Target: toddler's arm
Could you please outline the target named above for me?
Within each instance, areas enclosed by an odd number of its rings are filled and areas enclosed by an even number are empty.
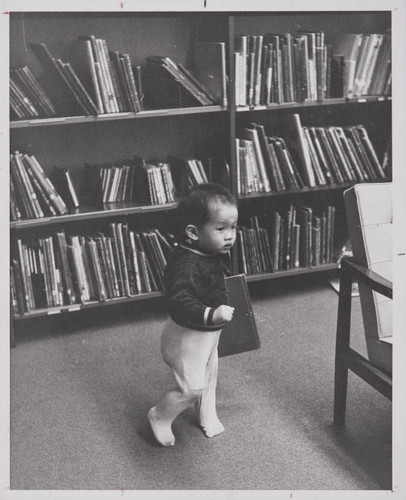
[[[180,262],[171,268],[171,272],[166,274],[166,293],[168,298],[170,315],[177,323],[194,328],[213,329],[222,324],[224,320],[220,321],[218,317],[216,323],[213,318],[216,308],[205,305],[197,298],[200,290],[204,289],[205,283],[204,277],[194,264],[187,262]]]

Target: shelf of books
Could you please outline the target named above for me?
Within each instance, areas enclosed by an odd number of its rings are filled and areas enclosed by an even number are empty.
[[[89,13],[38,12],[10,14],[10,134],[11,298],[13,318],[19,320],[163,296],[162,276],[166,261],[177,242],[173,222],[177,201],[190,187],[203,182],[218,182],[229,188],[240,202],[240,219],[232,259],[232,273],[245,273],[249,282],[326,272],[337,269],[335,256],[346,235],[342,192],[358,182],[383,182],[391,180],[391,18],[389,12],[266,12],[202,13]]]

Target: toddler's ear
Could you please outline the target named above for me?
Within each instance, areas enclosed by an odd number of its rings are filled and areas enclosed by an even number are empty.
[[[198,239],[198,231],[196,226],[191,224],[190,224],[185,228],[185,232],[187,236],[187,237],[193,241],[197,241]]]

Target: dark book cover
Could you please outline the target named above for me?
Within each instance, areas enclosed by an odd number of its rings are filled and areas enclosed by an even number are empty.
[[[62,279],[64,287],[64,292],[66,295],[67,303],[72,304],[76,303],[77,298],[75,292],[72,279],[71,270],[69,266],[69,261],[67,247],[67,243],[66,236],[64,231],[59,231],[55,233],[55,239],[56,245],[60,259],[60,264]]]
[[[71,209],[78,208],[81,204],[81,192],[83,189],[83,174],[82,170],[76,169],[74,170],[61,167],[54,167],[53,174],[53,180],[56,189],[67,206]]]
[[[66,116],[79,115],[83,113],[83,108],[79,103],[78,99],[67,78],[64,72],[58,64],[56,60],[50,53],[45,43],[30,43],[29,45],[32,50],[46,72],[41,78],[40,83],[52,100],[60,116]]]
[[[224,42],[198,42],[195,47],[194,54],[194,71],[197,78],[213,98],[214,102],[223,106],[227,106],[227,86],[226,63],[226,51]]]
[[[254,350],[260,348],[260,343],[251,301],[246,280],[245,275],[242,274],[226,278],[226,284],[229,297],[229,305],[235,308],[233,318],[230,322],[225,325],[221,333],[218,348],[218,356],[222,357]]]
[[[176,64],[164,57],[152,56],[145,59],[147,60],[142,72],[143,85],[146,106],[150,109],[165,109],[205,105],[212,104],[207,98],[191,84],[189,79],[177,68]]]

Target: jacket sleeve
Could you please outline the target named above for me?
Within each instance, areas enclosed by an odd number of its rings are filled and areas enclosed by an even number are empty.
[[[215,308],[206,306],[198,298],[199,292],[202,288],[202,277],[197,268],[193,263],[186,262],[181,264],[176,267],[176,271],[173,275],[170,283],[167,283],[167,287],[166,291],[169,302],[169,312],[173,320],[181,325],[201,329],[220,328],[222,325],[214,325],[212,320]]]

